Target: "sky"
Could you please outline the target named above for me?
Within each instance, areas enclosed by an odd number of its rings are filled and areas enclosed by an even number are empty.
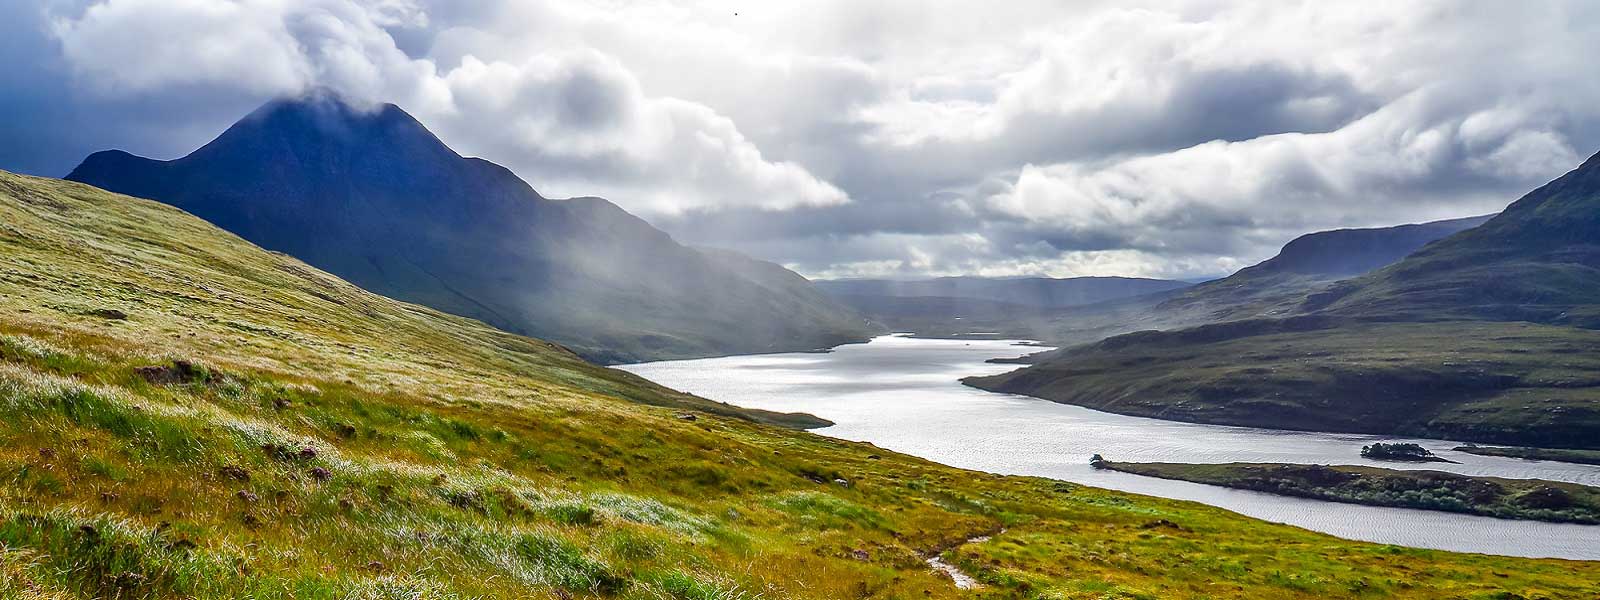
[[[1194,279],[1224,274],[1264,259],[1300,233],[1343,227],[1378,226],[1491,213],[1600,150],[1600,3],[1551,1],[1193,2],[684,1],[521,0],[0,0],[0,169],[61,177],[90,152],[113,147],[156,158],[182,157],[267,100],[328,88],[359,104],[398,103],[459,152],[507,165],[548,198],[601,195],[691,244],[731,248],[784,264],[810,277],[1051,276],[1119,275]]]

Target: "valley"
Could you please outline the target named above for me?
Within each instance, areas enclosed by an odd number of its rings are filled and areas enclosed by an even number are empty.
[[[1396,438],[1195,424],[1120,415],[1014,395],[995,394],[961,385],[960,377],[1004,372],[1015,367],[986,361],[1037,350],[1008,340],[949,340],[894,336],[839,348],[828,354],[784,354],[648,363],[618,367],[665,384],[710,398],[776,411],[806,411],[836,423],[813,432],[821,435],[862,442],[964,468],[994,473],[1037,476],[1096,487],[1205,503],[1252,517],[1359,540],[1416,547],[1480,553],[1600,559],[1600,527],[1508,520],[1428,511],[1364,506],[1265,494],[1095,469],[1090,460],[1095,454],[1131,462],[1332,464],[1407,470],[1439,470],[1463,476],[1524,480],[1539,479],[1600,487],[1600,466],[1473,455],[1455,450],[1459,442],[1408,438],[1451,462],[1408,463],[1368,460],[1360,455],[1363,446]]]

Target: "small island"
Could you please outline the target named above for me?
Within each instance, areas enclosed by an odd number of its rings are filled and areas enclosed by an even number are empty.
[[[1360,457],[1375,460],[1409,462],[1455,462],[1436,456],[1430,451],[1415,443],[1379,443],[1363,446],[1360,453]]]
[[[1470,445],[1454,447],[1455,451],[1479,455],[1562,462],[1581,464],[1600,465],[1600,450],[1556,449],[1525,447],[1499,447]]]
[[[1257,463],[1201,464],[1161,463],[1119,463],[1101,459],[1095,467],[1146,476],[1329,501],[1378,506],[1434,510],[1504,518],[1588,524],[1600,524],[1600,488],[1562,482],[1477,477],[1434,471],[1397,470],[1362,466],[1339,466]]]

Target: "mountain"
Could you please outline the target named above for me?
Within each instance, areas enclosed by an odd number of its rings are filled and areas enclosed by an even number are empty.
[[[1053,339],[1053,330],[1059,320],[1079,321],[1074,318],[1084,313],[1097,313],[1101,305],[1172,295],[1192,284],[1178,281],[1118,277],[1030,278],[946,277],[922,280],[884,280],[856,279],[816,281],[816,287],[872,320],[895,330],[930,336],[995,335],[1018,338]]]
[[[1371,318],[1418,320],[1459,319],[1518,320],[1593,328],[1600,327],[1600,154],[1596,154],[1576,169],[1522,197],[1497,216],[1480,227],[1451,236],[1369,276],[1352,280],[1311,299],[1304,309]]]
[[[586,363],[557,345],[492,329],[480,322],[375,295],[292,257],[270,252],[172,207],[70,182],[0,173],[0,473],[0,598],[798,598],[971,598],[925,562],[936,555],[983,582],[988,598],[1099,594],[1110,588],[1127,597],[1215,596],[1303,598],[1502,596],[1583,597],[1600,577],[1600,564],[1391,549],[1252,519],[1221,509],[1046,480],[962,471],[875,447],[765,424],[807,418],[740,409],[662,388],[627,373]],[[1290,585],[1259,573],[1294,572]],[[1082,548],[1115,549],[1114,562]]]
[[[1050,308],[1084,305],[1186,287],[1190,286],[1187,282],[1154,279],[1114,277],[1038,278],[992,278],[964,276],[916,280],[847,279],[816,281],[818,288],[834,296],[924,297],[959,298],[982,300],[1025,306]]]
[[[1483,224],[1494,215],[1472,217],[1388,227],[1332,230],[1306,234],[1287,243],[1276,256],[1222,279],[1200,284],[1161,304],[1157,310],[1170,313],[1195,312],[1205,315],[1188,323],[1292,312],[1309,291],[1336,281],[1364,274],[1396,262],[1434,241]]]
[[[1523,197],[1481,225],[1435,241],[1390,266],[1310,292],[1286,307],[1280,318],[1251,318],[1172,331],[1133,333],[1061,352],[1027,369],[970,382],[983,388],[1031,395],[1118,412],[1200,422],[1435,437],[1547,447],[1600,448],[1600,314],[1600,154],[1578,168]]]
[[[507,169],[481,159],[460,157],[403,110],[390,104],[364,111],[324,94],[268,103],[195,152],[174,161],[149,160],[116,150],[92,154],[66,178],[110,190],[169,203],[264,247],[286,253],[378,293],[484,321],[503,329],[560,342],[587,358],[601,363],[812,349],[860,340],[877,332],[857,315],[818,293],[804,293],[805,281],[775,265],[755,265],[687,247],[609,202],[600,198],[545,199]]]

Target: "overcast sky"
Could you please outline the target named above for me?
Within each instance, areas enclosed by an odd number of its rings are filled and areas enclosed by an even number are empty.
[[[358,102],[396,102],[460,152],[506,164],[548,197],[603,195],[689,243],[735,248],[815,276],[1024,275],[1129,275],[1191,278],[1225,273],[1265,258],[1297,234],[1334,227],[1385,225],[1492,212],[1600,150],[1600,2],[1061,2],[728,1],[664,2],[497,0],[0,0],[0,169],[61,177],[92,150],[118,148],[157,158],[181,157],[269,98],[329,87]]]

